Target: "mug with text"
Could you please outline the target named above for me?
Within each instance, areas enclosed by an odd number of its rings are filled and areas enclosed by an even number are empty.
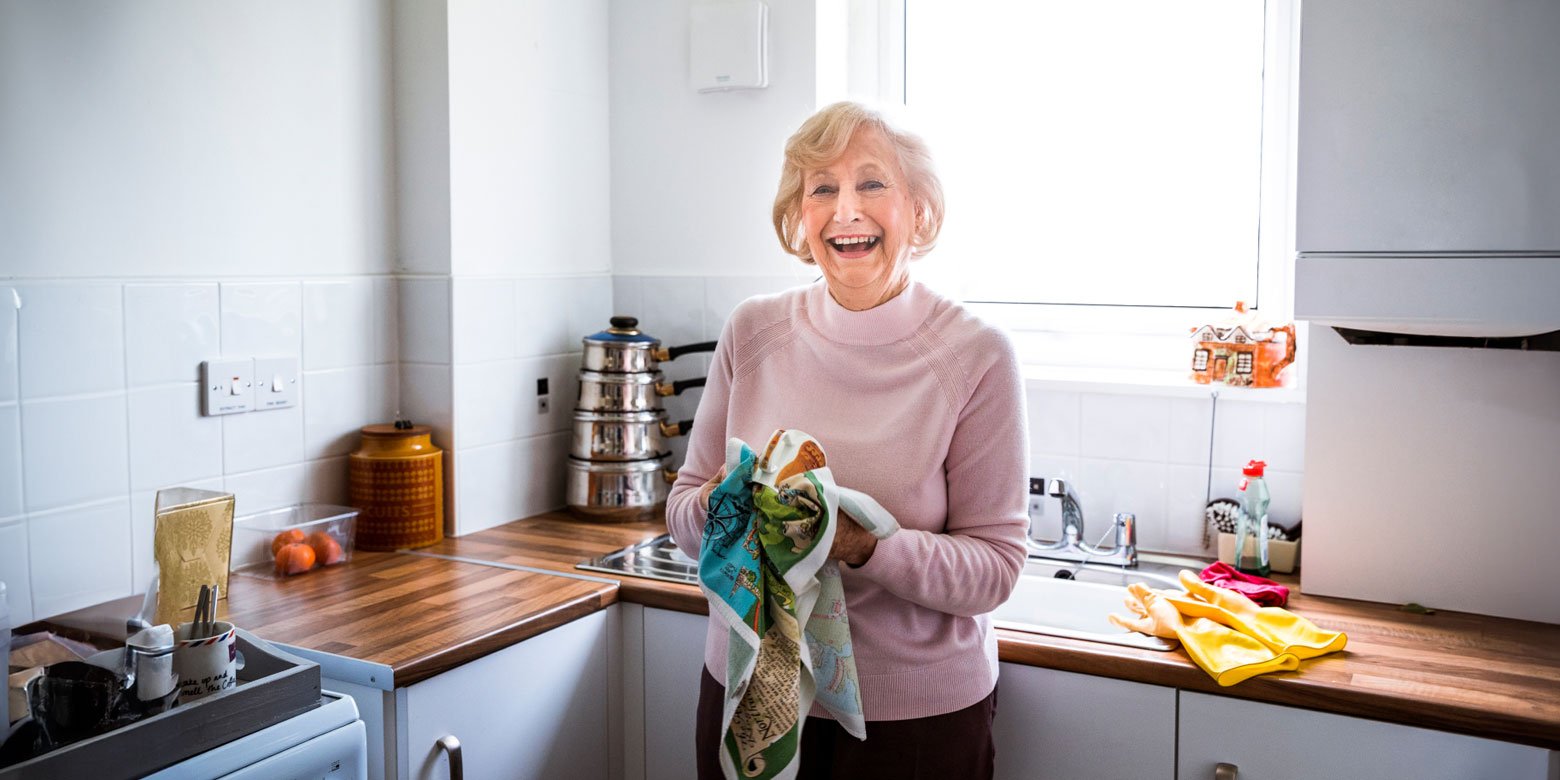
[[[238,682],[237,671],[243,667],[243,660],[237,649],[235,630],[231,623],[220,621],[214,623],[215,630],[209,638],[189,639],[193,623],[183,623],[175,630],[175,647],[173,655],[173,664],[180,689],[179,701],[184,702],[235,687]]]

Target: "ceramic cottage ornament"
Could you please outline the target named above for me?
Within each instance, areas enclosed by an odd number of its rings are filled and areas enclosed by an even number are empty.
[[[1293,363],[1296,355],[1295,330],[1292,323],[1275,328],[1258,325],[1253,315],[1246,310],[1244,302],[1236,302],[1235,307],[1236,317],[1222,325],[1208,324],[1191,330],[1196,343],[1192,361],[1192,379],[1201,384],[1222,383],[1227,385],[1266,388],[1286,386],[1291,383],[1292,373],[1283,370]]]

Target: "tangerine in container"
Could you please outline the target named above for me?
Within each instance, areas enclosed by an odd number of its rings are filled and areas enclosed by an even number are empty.
[[[358,509],[328,504],[306,503],[245,515],[234,520],[232,563],[234,572],[254,576],[284,578],[349,561],[355,535]]]

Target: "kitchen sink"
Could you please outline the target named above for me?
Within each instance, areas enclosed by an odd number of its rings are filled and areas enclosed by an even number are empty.
[[[1191,560],[1145,554],[1138,568],[1111,567],[1035,559],[1028,561],[1010,598],[992,613],[993,624],[998,627],[1022,632],[1079,639],[1126,646],[1165,651],[1175,649],[1177,642],[1127,631],[1111,624],[1106,617],[1109,613],[1130,614],[1124,604],[1129,584],[1140,582],[1157,589],[1182,591],[1175,575],[1180,568],[1201,568],[1203,563]]]

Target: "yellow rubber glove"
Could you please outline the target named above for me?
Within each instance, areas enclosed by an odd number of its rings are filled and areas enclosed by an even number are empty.
[[[1125,629],[1160,637],[1178,639],[1192,660],[1221,686],[1230,686],[1256,675],[1276,671],[1288,671],[1298,668],[1299,659],[1289,653],[1277,653],[1259,641],[1207,618],[1188,618],[1163,594],[1153,590],[1140,582],[1128,586],[1129,594],[1125,602],[1133,617],[1112,614],[1107,617],[1111,623]]]
[[[1192,571],[1182,570],[1179,575],[1180,582],[1190,596],[1167,594],[1166,598],[1184,615],[1212,620],[1249,636],[1267,646],[1275,653],[1289,653],[1301,659],[1307,659],[1343,649],[1347,641],[1345,633],[1321,629],[1305,618],[1282,608],[1260,607],[1243,594],[1202,582]]]

